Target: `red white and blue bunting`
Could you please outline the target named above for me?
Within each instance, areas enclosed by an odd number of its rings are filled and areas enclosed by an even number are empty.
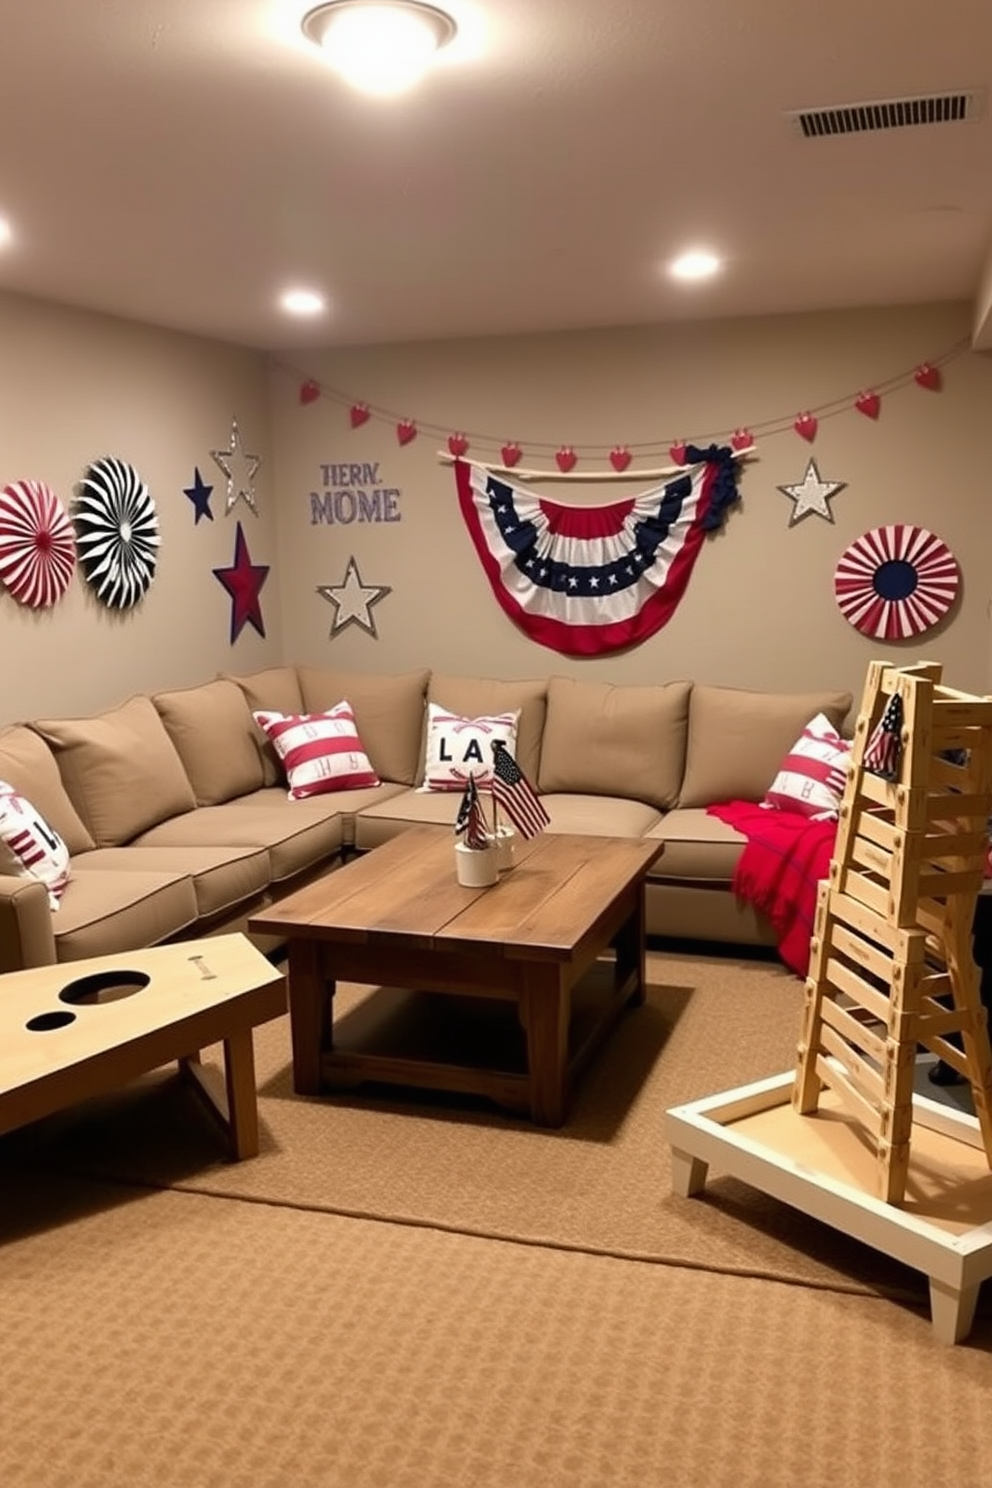
[[[667,623],[682,598],[706,534],[721,528],[728,508],[736,502],[739,463],[732,448],[713,445],[704,450],[690,445],[686,452],[687,471],[642,494],[600,506],[567,506],[533,494],[480,466],[456,459],[455,467],[460,508],[495,597],[509,618],[534,641],[566,655],[589,656],[627,649],[647,639]]]

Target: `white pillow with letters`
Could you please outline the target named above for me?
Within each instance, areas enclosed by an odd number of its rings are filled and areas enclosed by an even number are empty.
[[[0,873],[8,873],[14,876],[36,878],[47,885],[50,907],[56,911],[70,876],[69,853],[66,843],[24,796],[7,782],[0,780]]]
[[[493,758],[492,743],[497,740],[505,744],[511,754],[515,754],[517,726],[520,714],[518,710],[497,715],[468,718],[452,713],[432,701],[428,706],[428,725],[426,745],[424,791],[463,791],[470,777],[474,777],[478,789],[488,790],[492,784]]]

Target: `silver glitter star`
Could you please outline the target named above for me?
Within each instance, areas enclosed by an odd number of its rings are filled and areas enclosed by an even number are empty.
[[[210,455],[226,477],[227,485],[225,514],[229,514],[238,500],[243,499],[254,515],[258,517],[254,479],[261,464],[261,456],[245,453],[236,417],[232,422],[230,444],[227,450],[212,450]]]
[[[790,527],[811,513],[833,523],[835,518],[828,504],[832,497],[847,486],[845,482],[822,480],[815,461],[811,458],[808,463],[803,480],[800,484],[776,486],[795,503],[789,521]]]
[[[335,613],[329,634],[331,639],[350,624],[356,624],[368,632],[374,639],[379,639],[371,612],[372,606],[391,593],[391,588],[387,586],[363,584],[355,559],[349,557],[344,581],[338,585],[319,585],[316,592],[335,607]]]

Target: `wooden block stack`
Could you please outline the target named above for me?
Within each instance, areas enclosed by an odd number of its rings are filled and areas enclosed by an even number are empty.
[[[877,1197],[897,1205],[905,1198],[913,1112],[913,1078],[918,1045],[930,1050],[969,1080],[988,1164],[992,1166],[992,1056],[971,943],[975,901],[982,884],[992,797],[992,698],[972,696],[941,686],[941,666],[929,662],[903,668],[875,661],[869,667],[855,734],[829,879],[820,884],[792,1106],[803,1115],[816,1112],[823,1087],[831,1089],[847,1116],[858,1124],[877,1154]],[[894,695],[902,702],[902,725],[893,779],[883,778],[865,765],[866,750]],[[947,1039],[959,1034],[961,1048]]]

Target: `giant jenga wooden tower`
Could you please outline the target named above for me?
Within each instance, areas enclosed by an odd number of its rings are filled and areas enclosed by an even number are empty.
[[[815,1113],[825,1086],[863,1132],[877,1155],[877,1197],[897,1205],[905,1198],[913,1113],[913,1077],[918,1045],[930,1050],[964,1076],[970,1084],[986,1157],[992,1168],[992,1056],[972,946],[972,926],[988,843],[987,825],[992,807],[992,698],[973,696],[941,686],[941,665],[926,663],[902,667],[874,661],[869,667],[855,734],[829,879],[820,883],[792,1103],[798,1113]],[[890,780],[865,765],[866,751],[894,697],[903,712]],[[956,1032],[962,1047],[947,1041]]]

